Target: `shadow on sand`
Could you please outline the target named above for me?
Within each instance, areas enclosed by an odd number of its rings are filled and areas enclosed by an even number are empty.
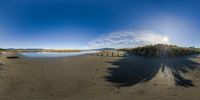
[[[193,58],[198,58],[199,60],[198,56],[179,57],[167,58],[158,58],[144,57],[133,56],[129,57],[126,57],[120,60],[113,62],[108,62],[117,67],[108,68],[108,72],[110,75],[105,77],[106,80],[110,82],[116,83],[120,86],[129,86],[134,85],[141,82],[146,82],[150,80],[155,77],[155,76],[158,72],[160,68],[161,70],[161,71],[163,74],[165,70],[170,69],[174,78],[176,85],[187,87],[194,86],[193,82],[191,80],[187,79],[186,79],[179,73],[183,73],[184,74],[194,70],[195,69],[199,67],[200,63],[194,61]]]

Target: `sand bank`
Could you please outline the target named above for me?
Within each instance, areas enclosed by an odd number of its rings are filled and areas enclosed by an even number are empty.
[[[135,65],[141,63],[136,63],[143,59],[136,59],[132,57],[125,58],[111,57],[87,56],[76,56],[78,57],[58,58],[26,58],[22,57],[18,59],[7,59],[1,60],[3,64],[0,67],[0,100],[170,100],[197,100],[197,98],[200,98],[200,76],[199,72],[197,68],[186,74],[184,74],[186,78],[192,80],[194,86],[189,86],[187,87],[179,85],[175,85],[174,81],[168,83],[164,78],[169,77],[170,80],[174,80],[171,74],[172,74],[171,70],[165,70],[164,72],[158,67],[152,69],[147,67],[148,63],[146,65],[142,65],[144,70],[143,71]],[[129,83],[129,85],[122,85],[126,83]],[[146,76],[152,76],[153,76],[149,78]],[[134,78],[134,81],[130,80]],[[127,68],[129,67],[133,69]],[[132,61],[135,60],[136,62]],[[126,71],[129,70],[130,72]]]

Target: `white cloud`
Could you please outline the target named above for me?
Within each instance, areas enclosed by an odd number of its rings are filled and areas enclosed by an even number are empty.
[[[161,43],[164,44],[169,44],[169,42],[165,40],[166,36],[165,36],[158,34],[150,32],[115,32],[113,33],[105,34],[93,40],[88,43],[88,48],[131,48],[144,45],[155,44]]]

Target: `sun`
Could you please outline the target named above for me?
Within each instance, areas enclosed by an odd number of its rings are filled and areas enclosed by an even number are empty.
[[[167,43],[169,42],[169,41],[168,37],[163,37],[163,41]]]

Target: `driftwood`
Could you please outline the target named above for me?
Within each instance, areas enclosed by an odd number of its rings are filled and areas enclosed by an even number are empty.
[[[8,56],[7,59],[13,59],[20,58],[18,56]]]

